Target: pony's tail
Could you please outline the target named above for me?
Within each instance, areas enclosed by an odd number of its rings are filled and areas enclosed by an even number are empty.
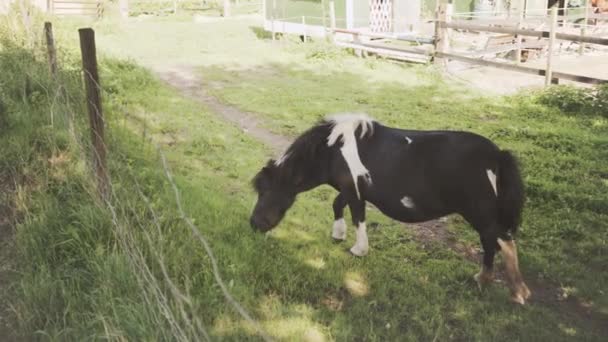
[[[498,209],[498,222],[505,232],[515,235],[521,222],[521,218],[524,202],[524,188],[517,160],[509,151],[500,151],[499,154],[497,185]]]

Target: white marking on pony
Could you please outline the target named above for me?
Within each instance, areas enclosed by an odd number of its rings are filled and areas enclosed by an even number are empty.
[[[414,208],[415,206],[415,205],[412,198],[408,197],[409,196],[404,196],[401,200],[401,202],[405,207],[410,208]]]
[[[332,238],[333,238],[337,240],[344,240],[346,239],[347,227],[346,223],[343,217],[339,219],[334,221],[333,225],[332,234]]]
[[[405,138],[408,144],[411,144],[413,140],[410,138],[406,136],[405,137]]]
[[[488,179],[489,179],[496,196],[498,195],[497,193],[496,176],[494,172],[492,170],[488,169],[486,171]]]
[[[291,154],[290,152],[286,152],[283,154],[274,162],[275,166],[281,166],[287,159]]]
[[[351,253],[356,256],[364,256],[368,254],[369,249],[367,232],[366,231],[366,222],[360,222],[357,228],[356,233],[356,242],[354,246],[350,250]]]
[[[373,119],[364,114],[343,114],[329,117],[326,119],[333,122],[333,127],[331,132],[327,138],[327,146],[332,146],[337,142],[340,137],[343,145],[340,149],[343,156],[351,173],[357,196],[360,200],[360,193],[358,187],[358,177],[363,176],[366,182],[371,183],[371,176],[359,157],[355,132],[361,126],[361,131],[360,138],[362,138],[367,134],[368,130],[373,134]]]

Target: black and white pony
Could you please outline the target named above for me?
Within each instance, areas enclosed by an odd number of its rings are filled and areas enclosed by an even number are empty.
[[[365,219],[365,204],[370,202],[386,215],[396,220],[408,223],[421,222],[455,213],[462,215],[479,234],[484,253],[481,271],[474,276],[480,286],[492,282],[494,257],[497,250],[501,251],[505,261],[508,284],[514,301],[523,305],[531,294],[518,269],[517,251],[513,237],[519,226],[524,199],[523,186],[517,163],[510,152],[501,150],[486,138],[469,132],[404,130],[385,126],[363,114],[342,114],[325,119],[298,137],[278,160],[270,160],[253,179],[253,185],[259,196],[250,220],[253,229],[265,232],[277,226],[294,202],[297,194],[327,183],[339,192],[333,203],[334,220],[332,238],[345,241],[347,228],[343,215],[345,206],[349,206],[353,223],[356,227],[356,243],[350,250],[355,256],[365,256],[369,250]]]

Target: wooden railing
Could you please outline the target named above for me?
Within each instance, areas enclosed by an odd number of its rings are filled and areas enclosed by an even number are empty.
[[[103,15],[104,8],[102,0],[49,0],[49,8],[51,13],[57,15],[75,15],[92,16],[100,19]]]

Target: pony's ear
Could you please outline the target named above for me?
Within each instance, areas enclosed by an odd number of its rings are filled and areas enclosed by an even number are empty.
[[[271,170],[269,166],[265,166],[259,171],[253,179],[252,181],[252,185],[253,187],[258,193],[266,189],[270,186],[271,176]]]

